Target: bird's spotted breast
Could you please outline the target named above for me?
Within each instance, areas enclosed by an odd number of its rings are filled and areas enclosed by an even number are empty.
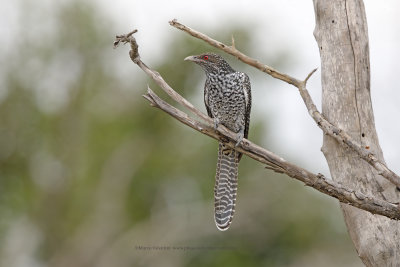
[[[208,101],[207,101],[213,117],[219,119],[220,123],[227,127],[234,132],[240,132],[240,125],[245,125],[245,113],[246,97],[241,85],[240,86],[241,78],[241,72],[235,72],[228,74],[209,74],[207,78],[206,86]]]

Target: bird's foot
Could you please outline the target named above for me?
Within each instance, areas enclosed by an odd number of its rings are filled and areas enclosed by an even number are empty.
[[[235,145],[236,148],[242,141],[244,137],[244,130],[242,129],[238,132],[237,137],[236,141],[237,139],[237,141]]]
[[[218,118],[214,118],[214,129],[217,130],[219,123],[220,125],[220,120]]]

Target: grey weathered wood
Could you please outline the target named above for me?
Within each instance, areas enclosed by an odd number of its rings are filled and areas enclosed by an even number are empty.
[[[310,114],[325,134],[323,150],[335,181],[328,180],[322,175],[316,175],[287,162],[268,151],[253,144],[245,139],[236,149],[254,159],[267,164],[267,168],[284,173],[326,194],[336,198],[343,203],[347,203],[374,214],[380,214],[388,217],[375,216],[352,208],[347,205],[341,205],[348,228],[357,250],[364,263],[369,266],[400,266],[398,234],[399,223],[388,218],[399,219],[399,193],[393,184],[399,184],[399,176],[386,167],[378,141],[375,129],[369,89],[369,62],[368,39],[365,14],[362,1],[354,0],[350,1],[340,0],[336,1],[314,0],[317,24],[314,32],[320,48],[323,74],[323,117],[317,110],[306,90],[306,81],[314,71],[309,74],[304,82],[285,74],[281,73],[243,54],[234,47],[223,44],[174,20],[169,23],[173,26],[187,32],[197,38],[201,39],[276,78],[294,85],[298,88]],[[176,101],[210,124],[210,119],[172,89],[158,73],[148,68],[140,59],[136,42],[132,36],[133,32],[126,35],[116,36],[115,48],[120,43],[131,43],[130,58],[151,77],[152,77],[161,88]],[[207,135],[220,140],[229,141],[233,135],[223,127],[218,128],[219,132],[215,132],[213,128],[194,120],[175,108],[165,103],[149,90],[145,97],[154,106],[158,107],[183,123]],[[233,147],[235,143],[231,141],[227,144]]]
[[[143,96],[149,101],[152,106],[159,108],[181,122],[204,134],[223,142],[227,145],[256,160],[266,164],[266,168],[280,173],[284,173],[327,195],[337,198],[340,202],[348,204],[370,212],[373,214],[379,214],[395,220],[400,220],[399,205],[388,202],[374,197],[368,196],[350,188],[346,188],[320,174],[314,174],[285,160],[271,152],[261,147],[254,144],[246,139],[236,146],[236,134],[227,129],[222,125],[218,126],[218,131],[215,131],[212,119],[200,111],[168,85],[161,75],[157,72],[149,68],[145,63],[141,61],[136,40],[132,35],[137,31],[133,31],[123,35],[117,35],[113,46],[116,47],[121,43],[130,43],[131,49],[129,53],[132,61],[136,64],[147,74],[172,98],[178,103],[186,107],[210,125],[207,125],[192,118],[185,113],[167,103],[161,99],[149,88],[147,93]],[[309,96],[305,87],[307,81],[315,71],[314,69],[307,77],[304,81],[298,81],[298,87],[306,102],[310,102],[306,106],[311,108],[310,113],[314,113],[313,117],[319,113]],[[321,120],[317,119],[317,124],[324,124],[322,117]],[[279,75],[279,77],[290,77],[287,75]],[[345,140],[339,139],[338,142],[344,142]],[[336,128],[335,132],[340,132]],[[332,133],[326,131],[327,134]],[[326,120],[325,123],[329,124]]]
[[[344,131],[325,119],[319,112],[313,102],[306,88],[306,82],[316,70],[316,69],[311,72],[304,81],[293,77],[287,74],[281,72],[263,63],[256,59],[247,55],[235,48],[233,38],[232,41],[232,46],[227,45],[187,26],[174,19],[168,23],[172,26],[196,38],[200,39],[213,46],[229,54],[234,56],[243,62],[275,78],[290,84],[298,88],[301,96],[310,114],[319,127],[327,134],[333,137],[342,145],[350,148],[357,152],[361,158],[368,162],[373,167],[384,177],[400,188],[400,176],[395,173],[387,167],[385,163],[381,161],[375,156],[370,153],[369,149],[363,147],[353,139]],[[114,45],[114,46],[123,40],[123,36],[119,36],[121,38]],[[136,54],[138,50],[135,48]]]
[[[364,6],[362,0],[313,0],[316,17],[316,25],[314,34],[318,44],[321,58],[322,72],[322,112],[325,118],[345,131],[366,148],[370,149],[380,161],[384,162],[375,127],[370,94],[370,75],[368,33]],[[345,204],[341,205],[348,230],[359,255],[364,264],[368,266],[400,266],[400,223],[381,216],[372,214]],[[399,192],[395,186],[380,176],[377,171],[359,157],[355,152],[340,145],[332,137],[325,135],[322,150],[327,160],[333,179],[347,187],[359,189],[363,193],[396,203],[400,201]]]

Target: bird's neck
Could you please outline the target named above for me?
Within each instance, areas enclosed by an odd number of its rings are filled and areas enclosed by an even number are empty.
[[[205,71],[207,76],[213,76],[217,75],[219,76],[223,75],[227,75],[235,72],[236,71],[229,66],[224,68],[210,69],[206,69]]]

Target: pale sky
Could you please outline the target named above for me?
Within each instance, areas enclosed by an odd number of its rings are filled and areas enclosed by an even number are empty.
[[[151,62],[153,58],[162,57],[164,52],[163,47],[151,45],[156,37],[158,43],[168,43],[170,39],[182,33],[169,26],[168,21],[174,18],[187,25],[207,33],[207,29],[212,29],[222,21],[234,20],[238,24],[258,24],[255,38],[260,45],[258,51],[250,56],[255,57],[261,53],[272,53],[281,46],[288,46],[290,51],[296,55],[295,64],[288,69],[279,69],[297,78],[304,78],[307,73],[315,67],[320,67],[319,53],[313,34],[315,23],[312,1],[285,0],[277,1],[214,1],[159,1],[155,0],[143,1],[133,1],[117,0],[110,2],[103,0],[103,4],[121,28],[122,32],[135,28],[140,29],[137,37],[141,45],[141,56]],[[400,94],[397,81],[399,69],[400,25],[398,17],[400,9],[400,2],[393,0],[381,1],[365,0],[370,39],[372,99],[378,135],[388,166],[399,173],[400,126],[397,122],[400,115]],[[296,89],[281,82],[273,82],[273,88],[259,89],[256,85],[262,85],[263,81],[252,81],[254,95],[258,96],[253,104],[259,115],[268,112],[268,118],[274,117],[270,135],[275,139],[275,146],[268,148],[285,158],[299,160],[313,171],[328,174],[328,168],[320,148],[322,144],[322,134],[308,114]],[[318,71],[309,83],[309,91],[320,110],[321,93],[320,80]],[[262,34],[268,29],[269,35]]]
[[[136,36],[139,43],[142,59],[151,66],[156,59],[165,58],[163,43],[168,44],[172,39],[183,33],[169,26],[168,21],[175,18],[183,23],[207,34],[221,23],[232,23],[250,27],[257,26],[252,41],[258,45],[249,56],[257,58],[264,53],[272,54],[283,46],[288,48],[289,52],[295,56],[290,65],[280,70],[300,79],[304,78],[310,70],[320,66],[319,52],[313,34],[315,24],[312,0],[292,0],[216,1],[204,0],[200,1],[154,0],[139,1],[125,0],[90,0],[102,7],[117,25],[120,34],[135,28],[140,29]],[[399,16],[400,2],[393,0],[380,1],[366,0],[365,3],[369,28],[371,69],[372,99],[378,135],[388,166],[400,174],[400,152],[400,126],[397,122],[400,115],[399,101],[400,97],[397,80],[400,58],[400,23]],[[258,70],[252,70],[249,74],[252,81],[253,101],[253,114],[261,118],[266,117],[271,122],[268,135],[274,139],[274,145],[267,148],[285,158],[316,172],[329,173],[324,157],[320,150],[322,143],[322,133],[308,114],[296,88],[276,80],[266,75],[254,77]],[[0,12],[0,33],[3,37],[1,50],[12,48],[15,19],[20,1],[8,1],[3,3]],[[320,110],[321,91],[319,70],[310,80],[308,88],[313,99]],[[120,62],[131,64],[124,53],[118,53]],[[51,6],[67,1],[59,1],[41,0]],[[146,76],[136,67],[133,73],[124,74]],[[128,68],[121,68],[121,72],[126,72]],[[0,90],[0,100],[4,91]]]

